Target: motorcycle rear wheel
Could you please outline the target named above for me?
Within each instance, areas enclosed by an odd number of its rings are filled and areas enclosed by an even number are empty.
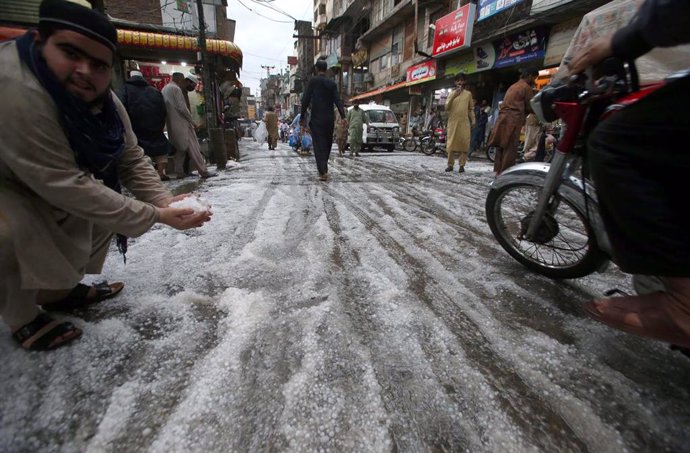
[[[531,270],[550,278],[561,279],[579,278],[591,274],[600,268],[608,258],[599,248],[593,231],[583,212],[576,206],[557,193],[552,202],[552,208],[543,221],[534,241],[529,241],[523,237],[528,219],[536,207],[541,187],[529,183],[517,182],[490,191],[485,204],[487,220],[493,234],[503,248],[516,260]]]
[[[421,152],[427,155],[433,155],[435,152],[435,145],[432,141],[428,140],[426,141],[422,141],[421,145]]]

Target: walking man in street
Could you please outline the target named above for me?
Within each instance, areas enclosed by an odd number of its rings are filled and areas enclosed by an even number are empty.
[[[490,110],[486,99],[481,101],[481,105],[475,106],[475,116],[476,124],[472,133],[472,137],[471,150],[474,152],[481,150],[485,140],[489,111]]]
[[[341,118],[345,118],[345,112],[335,82],[326,77],[327,65],[326,60],[318,60],[315,65],[316,75],[310,79],[302,99],[300,126],[304,128],[307,109],[311,108],[309,127],[311,129],[315,158],[320,181],[328,181],[328,161],[333,142],[334,123],[335,119],[333,107],[337,107]]]
[[[469,150],[471,136],[471,132],[475,122],[474,107],[473,99],[471,93],[464,89],[465,83],[465,76],[459,73],[455,78],[455,84],[456,88],[448,97],[445,104],[445,108],[448,115],[448,125],[447,129],[448,135],[447,147],[448,159],[446,172],[452,172],[454,168],[455,156],[458,153],[459,168],[458,172],[463,174]]]
[[[158,175],[146,160],[134,134],[125,109],[109,88],[117,43],[117,32],[106,16],[78,3],[64,0],[44,0],[39,7],[39,31],[32,30],[16,40],[0,43],[0,84],[3,88],[3,102],[0,109],[0,316],[9,326],[15,341],[26,350],[45,350],[58,348],[78,338],[83,332],[71,323],[56,321],[40,309],[66,311],[80,309],[116,295],[124,287],[122,283],[87,285],[79,283],[86,273],[100,274],[114,233],[118,233],[118,246],[123,253],[126,248],[125,236],[138,237],[159,222],[181,230],[200,226],[210,219],[210,214],[167,207],[177,199],[162,184]],[[120,192],[124,185],[136,198],[126,197]]]
[[[368,123],[368,119],[366,113],[359,107],[360,101],[355,99],[352,109],[349,110],[347,114],[348,136],[348,141],[350,145],[350,157],[358,156],[363,142],[363,125]]]
[[[529,102],[534,95],[533,87],[539,71],[526,69],[522,71],[521,78],[508,89],[499,110],[498,118],[489,138],[488,146],[496,146],[496,156],[494,166],[494,170],[497,176],[516,163],[520,132],[527,115],[531,110]]]
[[[167,113],[164,99],[160,91],[148,84],[140,71],[131,71],[130,76],[120,91],[119,96],[130,118],[133,130],[137,138],[138,143],[144,150],[145,154],[151,158],[161,179],[165,181],[169,179],[165,172],[166,168],[170,144],[164,134]]]
[[[268,134],[268,140],[267,138],[268,146],[268,150],[275,150],[277,145],[278,135],[278,119],[277,115],[274,110],[275,107],[269,106],[266,113],[264,115],[264,122],[266,126]]]
[[[201,178],[216,177],[216,173],[208,173],[204,157],[201,152],[199,143],[195,132],[196,126],[193,121],[190,110],[185,99],[185,95],[182,90],[193,91],[196,85],[196,77],[191,74],[187,76],[176,71],[172,76],[172,81],[163,88],[162,93],[167,109],[167,129],[170,142],[176,150],[175,157],[175,172],[179,180],[185,176],[184,165],[185,156],[188,155]]]

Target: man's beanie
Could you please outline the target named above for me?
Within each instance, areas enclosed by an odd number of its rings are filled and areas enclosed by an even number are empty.
[[[117,30],[105,15],[87,6],[88,2],[81,0],[44,0],[41,4],[39,10],[39,24],[46,24],[57,30],[66,29],[79,33],[106,46],[115,52],[117,45]]]

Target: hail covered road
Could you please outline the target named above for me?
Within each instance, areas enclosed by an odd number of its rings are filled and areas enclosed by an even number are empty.
[[[72,346],[48,353],[27,353],[14,346],[4,325],[0,329],[0,452],[443,452],[545,452],[690,451],[690,360],[660,344],[617,333],[582,316],[581,304],[611,287],[627,288],[626,278],[615,269],[574,281],[553,281],[527,271],[500,248],[486,224],[483,205],[493,174],[487,160],[471,160],[464,175],[444,173],[445,159],[416,153],[363,153],[359,159],[331,158],[331,182],[317,182],[313,157],[298,156],[282,143],[275,152],[244,139],[241,165],[201,183],[188,179],[168,183],[177,191],[195,190],[214,207],[213,222],[186,233],[160,226],[132,241],[126,266],[116,252],[110,254],[102,277],[127,283],[122,295],[69,318],[84,329],[84,336]]]

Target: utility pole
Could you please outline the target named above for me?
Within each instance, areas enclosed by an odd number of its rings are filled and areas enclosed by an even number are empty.
[[[199,23],[199,56],[202,66],[202,77],[204,90],[206,125],[208,137],[208,148],[210,160],[216,163],[218,170],[225,169],[227,161],[227,152],[225,140],[222,129],[218,128],[217,117],[215,111],[215,105],[212,87],[212,80],[206,41],[206,28],[202,0],[197,0],[197,7]]]
[[[210,139],[211,136],[210,131],[211,128],[216,126],[215,113],[212,90],[212,86],[210,70],[208,62],[208,56],[206,44],[206,30],[202,0],[197,0],[197,7],[199,22],[199,54],[202,66],[202,76],[205,102],[206,124]]]
[[[270,78],[270,71],[271,69],[275,69],[275,66],[260,65],[262,69],[266,69],[267,73],[267,78]]]

